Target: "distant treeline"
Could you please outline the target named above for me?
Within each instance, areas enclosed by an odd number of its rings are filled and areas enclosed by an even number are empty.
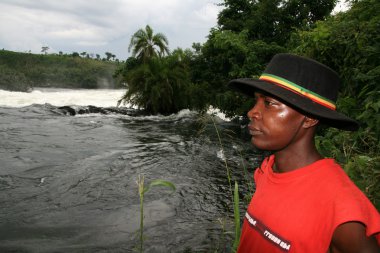
[[[34,87],[80,88],[118,88],[118,82],[112,77],[119,62],[103,61],[87,58],[83,58],[73,55],[36,54],[15,52],[4,50],[0,50],[0,89],[16,91],[27,91]]]

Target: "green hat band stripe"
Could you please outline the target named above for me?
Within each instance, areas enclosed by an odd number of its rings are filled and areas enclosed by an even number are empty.
[[[300,94],[306,97],[307,97],[315,102],[320,104],[333,110],[335,110],[336,106],[334,102],[320,95],[302,87],[290,81],[272,74],[263,73],[260,77],[259,79],[268,81],[277,85],[279,85],[289,90]]]

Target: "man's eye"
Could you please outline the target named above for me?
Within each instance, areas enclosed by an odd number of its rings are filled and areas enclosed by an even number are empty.
[[[272,101],[266,99],[265,101],[264,99],[264,103],[266,106],[270,106],[274,104]]]

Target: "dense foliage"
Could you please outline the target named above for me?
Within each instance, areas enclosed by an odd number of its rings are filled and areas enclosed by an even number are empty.
[[[321,152],[326,156],[333,156],[342,164],[347,172],[356,183],[370,198],[380,210],[380,90],[379,86],[380,80],[380,2],[375,0],[367,0],[355,3],[349,11],[333,17],[324,22],[318,22],[314,29],[307,31],[301,31],[292,37],[294,52],[312,57],[330,66],[339,73],[343,82],[340,92],[341,97],[338,101],[338,110],[358,120],[361,125],[360,130],[354,134],[331,129],[322,129],[317,139],[317,143]]]
[[[302,0],[294,0],[290,1],[280,0],[253,1],[248,0],[225,0],[223,4],[224,8],[218,15],[218,27],[212,29],[205,44],[198,48],[199,53],[191,64],[192,82],[196,84],[205,83],[204,92],[208,99],[208,104],[221,109],[228,116],[245,115],[252,103],[249,98],[237,94],[226,89],[226,85],[230,79],[242,77],[257,77],[262,71],[274,54],[289,51],[287,45],[292,32],[314,26],[316,21],[326,19],[335,5],[335,0],[306,1]]]
[[[0,89],[2,89],[14,91],[28,91],[31,87],[31,85],[29,81],[24,74],[13,69],[4,64],[0,64]]]
[[[129,48],[133,53],[131,57],[127,59],[126,63],[117,70],[115,76],[120,77],[126,84],[127,90],[124,96],[119,100],[119,104],[128,102],[132,105],[142,108],[148,113],[158,114],[156,113],[167,114],[174,113],[186,108],[193,108],[191,101],[192,95],[188,93],[191,87],[190,82],[188,64],[190,55],[189,51],[185,51],[178,49],[170,54],[167,46],[168,42],[165,36],[160,33],[154,34],[153,30],[148,24],[145,29],[140,29],[132,36]]]
[[[300,27],[309,27],[317,21],[323,20],[333,9],[337,0],[320,0],[316,1],[304,0],[268,0],[264,1],[242,0],[225,0],[222,5],[225,7],[219,14],[218,19],[218,24],[222,30],[227,30],[239,33],[245,30],[248,32],[248,37],[251,41],[262,40],[269,43],[272,42],[282,45],[286,43],[292,31]]]
[[[69,55],[41,55],[26,53],[22,53],[0,50],[0,88],[9,90],[26,91],[32,87],[49,87],[72,88],[115,88],[116,84],[113,77],[114,72],[117,66],[116,62],[109,62],[92,59],[77,57]]]
[[[119,102],[128,102],[133,105],[143,108],[146,112],[155,114],[159,113],[164,114],[169,114],[189,107],[188,96],[186,92],[189,86],[189,75],[183,60],[184,54],[182,50],[178,50],[167,57],[152,57],[149,59],[145,59],[143,63],[139,62],[133,58],[128,59],[124,71],[124,80],[127,84],[127,89],[126,93]]]

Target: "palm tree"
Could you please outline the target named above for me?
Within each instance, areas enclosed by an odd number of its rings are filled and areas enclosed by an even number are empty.
[[[105,52],[107,62],[108,61],[110,61],[110,58],[111,60],[113,54],[110,52]]]
[[[50,48],[48,46],[44,46],[41,48],[41,52],[44,52],[42,53],[47,54],[47,52]]]
[[[132,51],[132,56],[136,57],[145,63],[147,60],[157,56],[160,57],[164,56],[165,54],[169,54],[168,41],[165,35],[161,33],[154,34],[152,28],[148,25],[146,25],[145,29],[140,29],[136,32],[135,32],[131,38],[130,44],[128,48],[128,52]]]
[[[154,114],[160,113],[163,114],[168,114],[177,112],[182,109],[188,108],[188,102],[186,88],[190,82],[189,75],[186,64],[182,64],[178,54],[174,54],[162,58],[154,57],[145,63],[136,65],[127,71],[125,78],[128,88],[126,93],[118,102],[118,104],[128,102],[132,105],[144,108],[146,112]]]

